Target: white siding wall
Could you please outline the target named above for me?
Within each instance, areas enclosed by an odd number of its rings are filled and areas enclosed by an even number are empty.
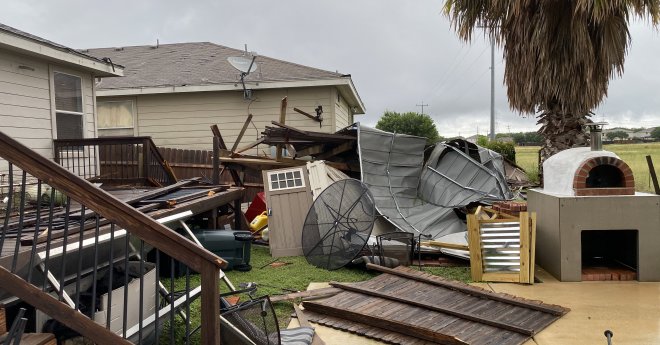
[[[95,137],[95,127],[93,81],[91,74],[83,73],[67,68],[54,65],[29,57],[15,54],[0,50],[0,130],[20,141],[39,153],[52,159],[52,140],[54,135],[52,116],[52,103],[50,89],[52,85],[50,80],[52,75],[49,69],[76,75],[82,77],[85,117],[85,137]]]
[[[52,79],[52,71],[58,71],[79,76],[82,80],[85,118],[85,137],[96,137],[93,76],[89,73],[61,66],[51,65],[47,61],[2,50],[0,54],[0,130],[48,159],[53,159],[53,146],[52,141],[55,135],[54,126],[54,95],[50,92],[53,86]],[[0,165],[0,171],[6,170],[6,162],[2,161]]]
[[[137,97],[138,130],[136,135],[151,136],[158,146],[192,149],[212,150],[212,133],[209,126],[217,123],[228,147],[233,145],[248,114],[252,113],[257,130],[251,125],[246,132],[239,147],[257,140],[266,125],[271,126],[271,121],[279,121],[280,102],[284,95],[288,97],[286,124],[304,130],[315,131],[334,132],[334,101],[331,97],[333,88],[329,87],[304,88],[267,90],[256,90],[253,95],[257,100],[251,103],[243,100],[242,92],[209,92],[151,95],[142,95]],[[295,107],[312,114],[317,105],[322,105],[324,110],[324,119],[322,129],[318,123],[292,110]],[[259,149],[269,153],[267,145],[261,145]],[[255,150],[245,153],[256,154]]]
[[[350,114],[349,106],[345,99],[340,94],[337,89],[334,89],[334,94],[333,98],[334,102],[334,110],[336,121],[336,130],[339,130],[352,124],[353,122],[352,117]]]

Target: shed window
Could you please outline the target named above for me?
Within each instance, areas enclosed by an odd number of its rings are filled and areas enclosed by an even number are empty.
[[[115,135],[134,135],[134,104],[132,100],[123,100],[121,101],[108,101],[98,102],[97,106],[98,116],[98,127],[100,136]]]
[[[54,88],[55,98],[56,118],[57,138],[62,139],[79,139],[84,137],[83,132],[83,119],[84,117],[82,91],[82,80],[80,77],[58,72],[54,72]]]
[[[278,190],[305,187],[303,176],[302,178],[302,169],[298,168],[293,170],[281,171],[269,173],[269,180],[270,190]]]

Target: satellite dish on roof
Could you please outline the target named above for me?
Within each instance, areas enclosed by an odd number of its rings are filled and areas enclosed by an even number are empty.
[[[245,77],[251,73],[257,70],[257,64],[255,63],[256,55],[252,55],[251,59],[246,56],[234,57],[228,57],[227,60],[232,66],[241,72],[240,76],[240,80],[243,88],[244,94],[244,99],[251,99],[252,93],[252,89],[248,90],[245,85]]]
[[[238,57],[228,57],[227,59],[230,64],[235,68],[243,73],[249,74],[256,71],[258,67],[254,61],[257,56],[253,56],[251,59],[247,57],[242,56]]]

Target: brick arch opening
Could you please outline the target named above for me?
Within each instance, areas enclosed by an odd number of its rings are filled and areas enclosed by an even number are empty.
[[[612,195],[634,195],[635,191],[635,186],[633,173],[629,166],[623,161],[614,157],[601,156],[588,159],[579,167],[575,173],[573,183],[573,187],[577,196]]]

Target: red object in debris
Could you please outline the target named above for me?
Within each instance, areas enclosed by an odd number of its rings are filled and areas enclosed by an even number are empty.
[[[250,222],[257,216],[261,214],[262,212],[266,211],[266,205],[265,196],[264,192],[260,192],[256,194],[256,195],[245,213],[246,219]]]

